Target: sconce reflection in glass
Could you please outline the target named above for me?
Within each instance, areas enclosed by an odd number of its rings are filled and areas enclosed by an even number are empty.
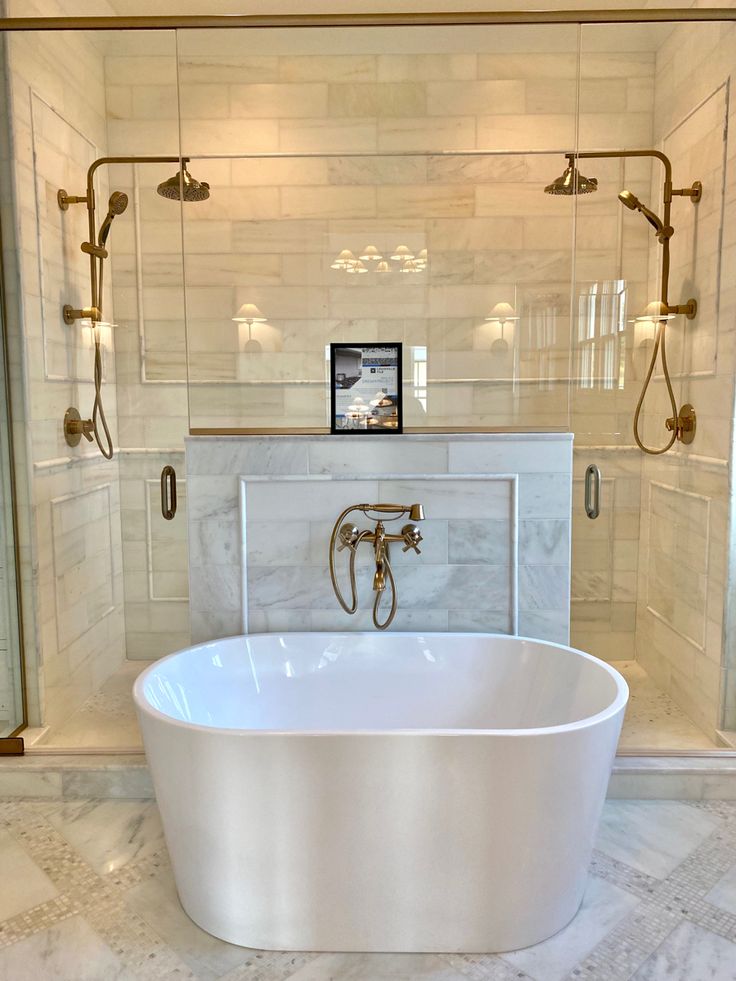
[[[484,318],[486,322],[492,323],[500,325],[500,336],[494,339],[490,347],[491,353],[500,354],[506,353],[509,349],[509,343],[505,336],[505,328],[507,323],[513,323],[519,320],[519,318],[514,307],[507,302],[499,302],[494,305],[489,315]]]
[[[247,353],[259,353],[263,350],[261,343],[252,337],[252,328],[253,324],[267,323],[267,319],[256,305],[251,303],[244,303],[238,310],[232,320],[239,324],[239,349]]]

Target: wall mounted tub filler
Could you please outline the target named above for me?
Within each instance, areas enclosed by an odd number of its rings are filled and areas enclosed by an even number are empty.
[[[412,549],[419,555],[422,535],[417,525],[412,523],[404,525],[399,534],[386,533],[384,522],[397,520],[407,514],[412,522],[425,519],[422,504],[416,503],[410,505],[390,504],[358,504],[349,506],[339,516],[334,524],[329,543],[329,568],[333,589],[340,605],[350,616],[356,612],[358,605],[355,566],[358,547],[362,541],[373,545],[375,558],[373,620],[374,626],[380,630],[386,629],[394,619],[398,603],[396,585],[391,565],[389,547],[392,542],[403,542],[403,552]],[[349,605],[345,600],[338,584],[335,568],[335,552],[349,549],[349,569],[351,600]],[[345,518],[354,511],[361,511],[371,520],[376,522],[374,530],[360,530]],[[391,593],[391,604],[388,616],[383,622],[379,621],[379,608],[388,583]],[[386,520],[382,516],[387,514],[394,515]]]

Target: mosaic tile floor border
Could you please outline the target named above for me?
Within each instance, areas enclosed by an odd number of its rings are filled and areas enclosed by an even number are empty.
[[[149,801],[19,801],[0,803],[0,859],[27,870],[23,879],[2,882],[18,909],[0,921],[0,977],[13,981],[161,981],[365,981],[423,979],[434,981],[626,981],[736,981],[736,803],[720,801],[608,801],[582,909],[570,926],[546,942],[526,950],[499,955],[406,955],[320,954],[257,951],[236,947],[210,937],[189,921],[179,906],[155,804]]]

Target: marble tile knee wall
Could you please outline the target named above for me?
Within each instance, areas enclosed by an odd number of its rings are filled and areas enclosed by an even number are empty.
[[[447,436],[433,434],[392,437],[189,437],[186,445],[189,507],[191,628],[193,641],[199,642],[244,631],[371,629],[372,595],[368,563],[359,567],[359,610],[352,618],[339,609],[330,586],[326,552],[332,524],[345,506],[360,501],[423,502],[426,514],[422,555],[404,555],[397,549],[392,556],[398,586],[399,610],[392,629],[493,631],[525,634],[565,643],[569,641],[571,464],[570,434]]]

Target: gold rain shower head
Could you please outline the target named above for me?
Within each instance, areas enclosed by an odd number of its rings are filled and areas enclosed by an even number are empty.
[[[182,200],[186,202],[194,202],[206,200],[210,195],[210,185],[206,182],[200,182],[194,179],[185,166],[170,178],[160,183],[157,187],[157,193],[163,197],[172,200]]]
[[[598,182],[596,178],[587,178],[580,174],[574,162],[574,154],[567,155],[568,165],[562,175],[545,187],[545,193],[555,195],[567,195],[586,194],[594,192],[598,189]]]

